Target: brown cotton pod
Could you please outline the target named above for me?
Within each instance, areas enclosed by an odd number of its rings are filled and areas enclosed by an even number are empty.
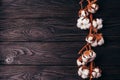
[[[95,58],[96,57],[96,53],[92,50],[88,50],[84,52],[82,56],[82,60],[87,63],[93,61]]]
[[[88,57],[89,57],[91,52],[89,51],[91,50],[87,50],[83,53],[83,57],[87,58]]]

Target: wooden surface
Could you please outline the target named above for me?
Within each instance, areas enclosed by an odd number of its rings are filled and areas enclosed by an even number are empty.
[[[79,0],[1,0],[0,3],[0,80],[82,80],[79,76],[78,78],[77,71],[76,60],[78,56],[77,53],[79,50],[85,43],[84,39],[88,32],[89,31],[84,31],[80,30],[76,27],[77,13],[79,9]],[[97,65],[101,67],[103,71],[103,76],[97,80],[120,80],[120,51],[119,53],[120,47],[120,10],[119,12],[120,7],[120,5],[119,7],[120,1],[118,0],[98,0],[98,4],[100,5],[100,9],[95,15],[95,17],[98,17],[103,18],[104,22],[104,27],[101,31],[103,34],[105,39],[105,43],[103,46],[94,48],[95,52],[97,53],[97,57],[95,61]]]

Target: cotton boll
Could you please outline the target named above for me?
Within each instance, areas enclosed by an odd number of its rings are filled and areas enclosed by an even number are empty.
[[[87,12],[94,13],[95,13],[95,10],[91,8],[87,10],[89,11]]]
[[[85,17],[86,15],[84,10],[81,11],[81,16]]]
[[[80,13],[80,16],[84,17],[88,16],[88,12],[84,10],[80,10],[79,15]]]
[[[89,74],[89,70],[87,66],[81,66],[78,71],[78,75],[80,76],[84,79],[88,78]]]
[[[100,69],[99,68],[95,68],[92,70],[98,73],[100,72]]]
[[[89,24],[89,20],[90,19],[87,18],[83,19],[83,24]]]
[[[96,78],[97,74],[96,72],[92,72],[93,79],[94,78]]]
[[[102,38],[98,41],[98,44],[100,47],[103,43],[104,45],[104,39]]]
[[[89,70],[87,69],[83,69],[82,74],[89,76],[87,75],[89,75]]]
[[[100,19],[96,18],[98,19],[93,20],[92,24],[94,28],[101,29],[103,26],[102,21],[104,20]]]
[[[96,53],[94,51],[90,50],[91,54],[90,52],[90,56],[95,57],[96,57]]]
[[[93,43],[91,43],[92,48],[93,47],[96,47],[98,44],[96,39]]]
[[[96,57],[96,54],[93,50],[90,55],[91,57],[88,62],[89,62],[93,61]]]
[[[86,75],[82,75],[80,76],[84,79],[88,78],[88,76]]]
[[[86,63],[93,61],[96,57],[96,53],[94,51],[90,50],[86,51],[85,51],[82,56],[82,61]]]
[[[94,3],[95,4],[88,5],[88,12],[93,13],[95,13],[99,8],[99,6],[98,5]]]
[[[102,22],[104,21],[101,19],[96,19],[97,25],[98,23],[97,29],[101,29],[103,26]]]
[[[89,34],[86,38],[86,41],[89,43],[93,43],[94,39],[94,35],[92,33],[90,36]]]
[[[95,9],[97,11],[99,7],[98,5],[94,3],[94,4],[91,5],[91,7]]]
[[[101,77],[101,73],[97,73],[96,78],[97,78]]]
[[[103,21],[102,19],[98,19],[97,17],[96,21],[98,25],[101,25]]]
[[[88,29],[91,25],[90,20],[87,18],[80,17],[77,21],[77,27],[84,30]]]
[[[98,25],[97,29],[101,29],[103,27],[102,23],[101,25]]]
[[[78,58],[77,60],[77,65],[80,66],[82,65],[82,63]]]
[[[80,28],[81,28],[81,23],[77,22],[77,27]]]
[[[86,29],[89,29],[91,25],[91,23],[89,23],[86,25]]]
[[[101,77],[101,70],[99,68],[95,68],[94,67],[93,72],[97,73],[96,74],[95,78],[97,78]]]
[[[82,74],[82,68],[81,66],[78,70],[78,75],[81,76]]]
[[[82,55],[82,58],[83,62],[87,62],[89,60]]]
[[[87,11],[83,9],[81,9],[78,14],[80,18],[81,17],[85,17],[89,15]]]
[[[84,18],[85,17],[81,17],[79,18],[78,18],[77,22],[80,23],[81,23]]]
[[[81,71],[78,70],[78,75],[81,76],[82,75]]]
[[[94,19],[92,23],[92,24],[95,29],[97,27],[97,23]]]
[[[77,60],[77,65],[80,66],[85,65],[85,62],[81,61],[78,59]]]

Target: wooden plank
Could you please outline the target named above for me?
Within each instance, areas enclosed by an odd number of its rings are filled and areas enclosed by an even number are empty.
[[[0,43],[0,56],[1,64],[23,64],[41,65],[76,65],[76,60],[78,56],[77,53],[81,47],[82,47],[84,43],[80,42],[48,42],[3,42],[5,43]],[[95,48],[95,53],[96,51],[98,55],[96,59],[96,63],[99,65],[105,65],[103,64],[114,65],[118,65],[120,60],[119,59],[119,51],[120,47],[119,46],[120,44],[118,43],[111,43],[107,44],[107,42],[105,45],[101,47]],[[114,63],[111,63],[112,62]]]
[[[30,18],[47,17],[56,17],[54,16],[59,17],[75,17],[75,15],[76,15],[79,8],[80,7],[78,3],[79,3],[79,0],[72,0],[66,1],[68,0],[61,0],[63,1],[59,0],[28,0],[30,1],[26,0],[2,0],[1,3],[1,8],[0,6],[1,11],[0,12],[1,18]],[[106,1],[98,0],[101,7],[100,7],[101,12],[97,14],[99,14],[99,16],[103,16],[105,18],[110,18],[108,19],[114,18],[120,16],[115,14],[117,13],[118,14],[120,13],[119,8],[120,10],[119,3],[120,5],[120,1],[104,0]],[[110,5],[110,6],[107,5],[111,4]]]
[[[53,19],[47,18],[49,19],[12,19],[4,20],[0,20],[0,41],[83,41],[88,32],[89,31],[83,31],[79,29],[74,25],[77,23],[73,22],[72,22],[71,18],[70,20],[62,19]],[[119,35],[120,31],[119,22],[115,22],[117,23],[107,23],[105,24],[103,29],[101,31],[104,35],[107,40],[110,41],[114,42],[115,41],[119,41],[120,39],[120,33]],[[116,25],[117,24],[119,25]]]
[[[53,1],[45,0],[28,0],[30,1],[24,0],[9,0],[11,1],[6,0],[2,0],[1,3],[2,3],[0,15],[1,15],[1,18],[32,18],[47,17],[54,17],[52,16],[61,17],[67,17],[71,15],[72,14],[74,14],[74,8],[76,7],[75,3],[77,2],[72,0],[67,1],[63,0],[65,1],[51,0]],[[64,12],[65,14],[65,15],[63,14]]]
[[[72,67],[67,66],[69,67],[55,66],[0,66],[0,71],[1,69],[0,74],[0,79],[3,80],[65,80],[69,79],[72,80],[76,80],[77,78],[75,71],[75,69],[76,68]]]
[[[77,13],[79,8],[79,4],[77,3],[80,1],[72,0],[67,1],[65,0],[61,0],[63,1],[57,0],[40,0],[42,1],[36,0],[28,0],[30,1],[24,0],[9,0],[11,1],[6,0],[2,0],[1,2],[2,4],[0,8],[0,41],[80,41],[84,39],[84,38],[80,36],[85,36],[87,33],[87,31],[82,31],[76,28]],[[111,1],[105,0],[107,1],[99,1],[99,3],[101,6],[101,8],[95,16],[100,17],[102,17],[104,21],[104,27],[102,30],[103,34],[108,38],[108,42],[110,39],[110,41],[115,40],[115,39],[119,41],[120,40],[119,35],[120,32],[118,31],[120,30],[119,26],[120,20],[119,22],[120,17],[119,15],[120,11],[118,11],[120,7],[116,4],[119,4],[120,2],[120,1]],[[104,5],[108,5],[111,4],[111,6],[107,6],[107,7]],[[111,37],[115,37],[111,39]]]
[[[79,80],[77,79],[82,80],[81,78],[78,78],[77,71],[77,67],[73,66],[0,66],[0,79],[3,80]],[[99,79],[102,80],[119,80],[120,78],[119,68],[120,66],[104,66],[103,72],[103,76]]]

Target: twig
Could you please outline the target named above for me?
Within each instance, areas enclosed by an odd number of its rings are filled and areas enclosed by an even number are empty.
[[[84,49],[88,46],[88,42],[86,45],[82,47],[82,49],[77,53],[80,54],[81,54]]]
[[[93,64],[93,60],[90,64],[90,80],[92,80],[92,74]]]

